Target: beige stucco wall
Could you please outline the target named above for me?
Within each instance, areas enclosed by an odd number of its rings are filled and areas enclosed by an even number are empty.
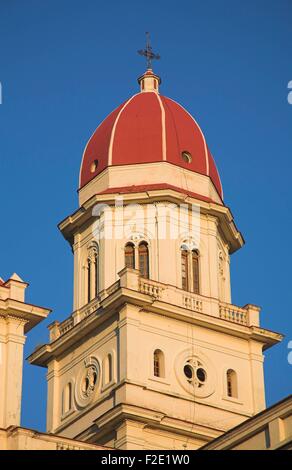
[[[198,248],[200,255],[200,292],[203,296],[215,298],[230,303],[231,299],[230,276],[230,261],[228,245],[223,239],[220,233],[217,218],[201,213],[199,204],[195,206],[195,215],[185,218],[179,205],[173,209],[170,203],[161,202],[156,204],[143,204],[136,208],[124,208],[110,207],[107,212],[98,219],[93,218],[90,222],[81,227],[75,234],[73,247],[74,253],[74,311],[87,303],[87,271],[86,267],[88,252],[94,242],[99,246],[99,291],[104,290],[118,280],[118,272],[122,270],[125,264],[124,255],[124,248],[127,242],[133,243],[136,248],[136,265],[137,263],[137,248],[140,242],[146,240],[149,246],[150,276],[153,280],[181,288],[182,284],[181,265],[181,247],[186,241]],[[122,216],[126,227],[120,232]],[[104,233],[98,239],[98,226]]]
[[[148,438],[163,434],[163,426],[173,427],[171,440],[177,440],[176,448],[180,448],[186,440],[192,448],[196,448],[210,439],[210,430],[216,431],[214,437],[224,431],[236,425],[264,408],[263,358],[260,344],[198,326],[150,312],[133,305],[128,304],[104,323],[94,329],[84,338],[80,336],[80,340],[49,364],[48,383],[48,432],[56,432],[71,438],[78,437],[103,416],[119,405],[132,405],[134,417],[143,416],[147,409],[149,417],[144,417],[146,425],[141,432],[143,447],[148,448]],[[201,396],[194,396],[194,391],[187,383],[183,370],[186,358],[199,357],[209,377],[208,382],[209,391]],[[80,378],[88,361],[93,359],[97,360],[99,371],[98,385],[91,400],[84,406],[80,406],[77,391],[80,387]],[[226,371],[230,368],[234,369],[238,377],[238,398],[227,398],[226,381]],[[165,377],[159,378],[153,376],[153,351],[158,348],[165,354]],[[62,412],[62,398],[64,388],[69,381],[73,384],[74,394],[72,410],[64,416]],[[103,364],[108,352],[113,356],[113,382],[105,385]],[[186,438],[188,428],[195,424],[198,428],[191,438]],[[152,421],[157,412],[162,418],[155,426]],[[179,422],[182,429],[182,435],[179,439],[176,429]],[[167,448],[168,437],[158,445],[162,448]],[[118,429],[116,428],[115,446],[119,444]],[[123,448],[129,448],[130,442],[123,443]],[[102,443],[110,446],[111,442],[102,441]],[[249,354],[253,348],[253,357]]]
[[[50,326],[51,344],[32,354],[32,362],[48,367],[48,393],[47,426],[49,432],[124,449],[170,448],[197,448],[262,410],[265,404],[262,348],[266,342],[280,340],[271,333],[256,329],[259,325],[259,309],[253,305],[242,308],[231,306],[230,253],[242,246],[243,241],[234,224],[231,213],[225,207],[196,201],[197,217],[194,231],[191,198],[184,199],[167,190],[154,194],[128,195],[118,207],[112,197],[93,197],[108,187],[147,183],[149,177],[154,184],[156,178],[186,189],[189,183],[192,190],[216,199],[209,178],[182,170],[167,164],[153,164],[151,171],[142,165],[120,169],[111,167],[80,191],[80,202],[85,206],[61,223],[61,230],[72,245],[74,256],[74,313],[64,322]],[[182,243],[199,250],[200,293],[182,291],[181,250]],[[142,279],[137,270],[125,270],[124,246],[130,241],[137,248],[141,241],[147,241],[149,248],[149,280]],[[88,304],[87,259],[94,243],[99,249],[99,296]],[[203,385],[189,384],[184,373],[184,367],[188,360],[204,367],[207,379]],[[161,378],[153,377],[153,354],[156,349],[162,350],[165,360],[165,372]],[[226,374],[228,369],[236,371],[238,396],[228,397]],[[110,383],[105,383],[105,361],[109,353],[112,357],[113,375]],[[64,413],[64,390],[70,382],[72,390],[72,407]],[[97,218],[90,196],[97,203],[102,202],[111,204],[101,216]],[[180,202],[184,204],[183,217],[179,217],[180,207],[164,212],[171,202]],[[141,204],[135,210],[127,208],[128,203],[137,201]],[[97,378],[95,386],[87,387],[94,374]],[[97,236],[97,228],[101,229],[104,236]]]
[[[111,188],[118,188],[143,185],[164,184],[169,184],[181,188],[186,191],[190,191],[209,198],[218,203],[222,202],[210,178],[206,176],[174,165],[167,162],[159,162],[155,163],[114,166],[109,167],[96,177],[79,191],[79,205],[81,206],[94,195],[102,192]]]
[[[1,312],[0,315],[0,401],[0,427],[4,428],[13,425],[17,425],[20,423],[21,403],[22,381],[23,353],[23,348],[25,341],[24,331],[24,326],[26,322],[16,317],[10,316],[1,317]]]
[[[103,450],[103,448],[98,446],[87,444],[82,442],[74,441],[57,436],[48,435],[40,432],[24,428],[16,427],[11,426],[8,430],[0,429],[0,450],[13,450],[11,451],[20,450]]]

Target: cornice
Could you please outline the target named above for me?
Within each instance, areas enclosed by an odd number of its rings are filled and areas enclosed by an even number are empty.
[[[188,204],[190,207],[192,204],[200,206],[201,213],[213,220],[219,225],[223,235],[230,247],[230,253],[235,252],[244,245],[244,240],[242,235],[236,227],[232,213],[228,207],[214,202],[207,202],[187,195],[173,189],[157,189],[134,193],[123,194],[123,204],[134,203],[144,204],[164,202],[172,202],[178,204]],[[105,204],[114,207],[117,194],[105,194],[95,195],[85,202],[83,206],[62,221],[58,226],[64,237],[69,241],[72,246],[73,243],[74,233],[78,231],[82,225],[89,221],[92,217],[92,210],[96,204]]]

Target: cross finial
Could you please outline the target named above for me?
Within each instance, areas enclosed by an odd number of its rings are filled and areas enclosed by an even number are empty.
[[[148,32],[146,32],[146,48],[142,50],[139,50],[138,53],[143,56],[146,57],[147,64],[147,68],[150,69],[152,69],[152,60],[157,59],[155,60],[159,60],[160,59],[160,55],[153,52],[150,41],[150,33]]]

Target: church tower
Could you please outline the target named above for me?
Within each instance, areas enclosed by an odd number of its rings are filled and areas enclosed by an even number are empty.
[[[230,255],[242,247],[244,241],[235,224],[231,211],[224,203],[221,181],[214,161],[198,123],[181,105],[159,93],[160,79],[150,68],[138,79],[140,91],[115,109],[97,128],[85,147],[80,170],[78,210],[61,222],[59,228],[72,247],[74,258],[74,305],[72,315],[61,323],[55,322],[49,326],[50,342],[36,350],[30,357],[31,363],[48,368],[47,432],[122,449],[196,449],[265,408],[263,351],[281,340],[281,335],[261,328],[259,320],[260,308],[249,304],[242,307],[231,304]]]
[[[21,279],[15,272],[9,279],[5,281],[0,277],[0,429],[2,431],[14,426],[20,426],[21,410],[22,381],[23,363],[23,351],[27,333],[49,315],[51,310],[25,302],[25,295],[28,284]],[[2,443],[0,438],[0,450]]]

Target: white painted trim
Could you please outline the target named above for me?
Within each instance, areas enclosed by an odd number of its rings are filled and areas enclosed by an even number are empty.
[[[82,159],[80,167],[79,176],[79,190],[81,187],[81,174],[83,166],[85,154],[89,144],[92,138],[97,131],[107,118],[118,109],[120,105],[119,106],[115,108],[112,112],[109,113],[107,117],[106,116],[93,132],[87,142],[85,148],[83,152]]]
[[[80,168],[79,175],[79,190],[81,187],[81,174],[83,166],[85,154],[89,144],[92,138],[100,127],[109,116],[117,110],[120,106],[121,105],[119,105],[104,118],[101,122],[95,129],[88,140],[86,144],[85,148],[83,152]],[[128,100],[127,101],[124,105],[122,109],[124,109],[124,108],[133,97],[136,96],[135,94],[134,96]],[[119,116],[121,112],[121,109],[115,121],[116,123],[116,121]]]
[[[87,142],[85,148],[83,152],[80,168],[79,173],[79,189],[81,186],[81,171],[82,173],[84,159],[87,148],[92,138],[98,129],[104,121],[106,118],[98,125],[98,126],[93,132]]]
[[[161,108],[162,126],[162,149],[163,161],[167,161],[167,152],[166,133],[166,126],[165,111],[164,106],[160,97],[156,92],[155,94],[159,102],[160,108]]]
[[[204,143],[205,156],[206,166],[206,172],[209,177],[209,165],[208,152],[206,140],[204,135],[199,125],[192,115],[179,103],[172,99],[168,97],[164,97],[167,99],[168,99],[176,104],[184,110],[190,117],[195,123],[199,130],[203,139]]]
[[[126,102],[122,108],[119,112],[113,125],[111,135],[109,148],[108,153],[108,165],[111,166],[112,164],[112,155],[114,139],[116,127],[120,117],[122,113],[126,107],[133,99],[135,97],[141,93],[138,93],[134,95],[128,100]]]

